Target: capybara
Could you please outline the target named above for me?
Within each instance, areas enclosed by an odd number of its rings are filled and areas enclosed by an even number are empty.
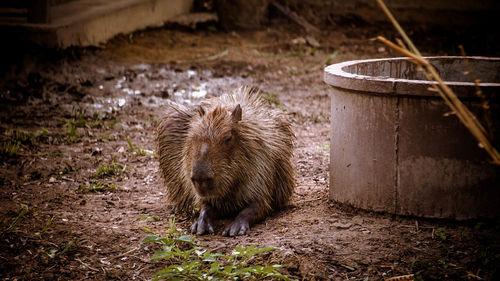
[[[160,120],[157,133],[158,151],[161,171],[169,200],[180,210],[199,209],[199,217],[191,227],[191,233],[203,234],[214,232],[213,221],[218,218],[236,217],[221,233],[225,236],[245,235],[252,225],[262,220],[273,211],[286,204],[293,192],[295,184],[293,166],[291,161],[294,141],[294,134],[286,117],[281,111],[271,108],[260,92],[245,86],[215,98],[207,99],[198,106],[188,107],[173,104],[169,105],[166,115]]]

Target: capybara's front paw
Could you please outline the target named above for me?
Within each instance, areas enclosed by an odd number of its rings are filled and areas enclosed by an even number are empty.
[[[212,224],[210,220],[205,216],[200,216],[196,222],[192,224],[191,229],[191,233],[196,233],[197,235],[201,235],[209,233],[212,234],[214,233],[214,229]]]
[[[250,229],[248,220],[240,218],[236,218],[233,222],[226,227],[222,233],[223,236],[228,236],[243,235],[248,233]]]

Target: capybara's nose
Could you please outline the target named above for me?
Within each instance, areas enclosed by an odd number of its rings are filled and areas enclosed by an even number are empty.
[[[192,182],[195,183],[201,184],[206,183],[210,184],[213,181],[214,177],[213,169],[208,165],[204,164],[196,163],[194,164],[194,165],[191,178]]]
[[[191,179],[193,183],[197,183],[201,184],[204,183],[208,183],[212,181],[213,179],[213,177],[208,176],[204,175],[194,174],[193,175],[191,178]]]

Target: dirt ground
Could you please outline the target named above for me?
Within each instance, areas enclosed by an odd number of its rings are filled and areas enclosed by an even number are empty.
[[[288,207],[253,227],[249,235],[232,238],[220,236],[224,221],[217,225],[217,235],[196,237],[208,248],[228,252],[235,247],[253,245],[278,247],[268,258],[287,266],[281,271],[299,280],[380,280],[388,277],[415,274],[415,280],[498,280],[500,264],[500,223],[496,221],[476,221],[458,222],[404,217],[360,211],[328,200],[329,172],[330,108],[329,87],[322,82],[323,67],[327,64],[354,59],[397,56],[381,45],[371,42],[369,38],[382,34],[392,37],[391,27],[361,27],[349,24],[340,29],[325,30],[322,37],[311,38],[291,23],[250,31],[223,32],[212,26],[191,30],[176,27],[153,29],[115,38],[100,49],[73,49],[63,52],[29,49],[4,60],[0,89],[0,128],[2,144],[20,142],[16,154],[2,153],[0,160],[0,280],[149,280],[165,264],[148,260],[158,248],[139,242],[149,234],[141,229],[145,227],[163,234],[174,216],[177,229],[188,229],[194,218],[174,214],[166,198],[156,159],[152,153],[155,149],[154,128],[168,102],[193,103],[241,85],[257,86],[270,96],[274,105],[289,114],[297,138],[294,156],[297,183],[296,190]],[[422,36],[420,42],[426,42],[423,51],[429,54],[448,54],[442,43],[428,44],[433,38]],[[127,140],[135,147],[133,152]]]

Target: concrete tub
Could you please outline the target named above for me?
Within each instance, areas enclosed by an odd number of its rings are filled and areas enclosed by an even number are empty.
[[[500,168],[489,163],[490,159],[486,152],[479,148],[477,142],[455,116],[444,116],[450,110],[437,94],[428,90],[430,83],[416,70],[416,66],[405,58],[392,58],[344,62],[325,67],[324,81],[332,86],[331,103],[330,199],[364,209],[404,215],[439,218],[467,219],[485,217],[500,217]],[[462,57],[430,57],[429,59],[446,82],[477,117],[482,120],[481,100],[475,95],[475,88],[470,77],[464,74],[467,68]],[[500,126],[500,58],[469,57],[468,61],[476,77],[481,78],[481,89],[491,103],[490,118],[496,136],[495,147],[499,150]]]

